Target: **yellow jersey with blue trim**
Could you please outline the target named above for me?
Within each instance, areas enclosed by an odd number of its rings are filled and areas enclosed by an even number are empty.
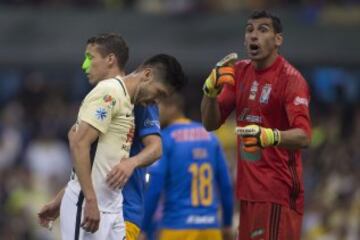
[[[122,189],[111,189],[106,182],[106,177],[113,167],[117,164],[124,158],[128,158],[134,133],[134,121],[133,106],[131,99],[124,83],[120,78],[114,78],[100,81],[85,98],[79,110],[77,124],[81,122],[85,122],[97,129],[100,133],[99,138],[91,145],[91,176],[100,211],[113,213],[122,211],[123,196],[122,195]],[[74,172],[68,185],[69,190],[74,194],[71,194],[77,202],[81,189],[80,184]]]

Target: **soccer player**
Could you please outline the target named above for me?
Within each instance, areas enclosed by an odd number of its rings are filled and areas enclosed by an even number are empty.
[[[265,11],[255,11],[248,20],[245,29],[245,45],[249,60],[241,60],[231,67],[231,58],[220,62],[212,72],[204,85],[204,94],[201,107],[202,119],[207,130],[214,130],[221,126],[235,108],[236,115],[238,140],[238,157],[237,196],[240,201],[240,216],[239,239],[290,240],[300,240],[303,211],[304,197],[302,174],[301,149],[309,145],[311,136],[311,125],[309,113],[309,106],[310,96],[308,86],[302,75],[279,54],[279,49],[283,42],[282,26],[279,18]]]
[[[69,133],[69,139],[71,150],[74,160],[74,173],[65,190],[60,192],[52,202],[50,207],[43,209],[39,214],[40,220],[44,226],[58,214],[58,206],[61,201],[60,215],[62,234],[63,239],[125,239],[125,226],[123,221],[121,188],[111,188],[106,180],[108,175],[121,159],[128,158],[134,132],[133,111],[133,104],[141,104],[146,105],[167,96],[173,91],[183,86],[185,78],[180,65],[175,58],[163,54],[157,55],[147,60],[135,71],[127,76],[114,78],[114,73],[108,69],[112,66],[117,65],[123,67],[121,60],[117,56],[112,48],[107,49],[95,43],[89,43],[86,50],[87,58],[83,65],[89,65],[88,75],[90,83],[96,85],[92,91],[85,98],[80,109],[76,126]],[[80,222],[82,218],[81,226],[84,229],[80,230]]]
[[[134,137],[130,152],[131,158],[121,161],[112,169],[107,178],[108,184],[114,188],[121,187],[125,184],[122,192],[124,200],[123,203],[124,217],[126,225],[126,240],[136,240],[140,232],[140,227],[143,215],[143,194],[144,190],[145,166],[149,165],[161,157],[161,149],[160,126],[159,122],[158,109],[155,104],[144,106],[138,104],[134,106],[135,126],[135,130]],[[110,49],[112,47],[103,43],[114,41],[120,37],[112,34],[106,34],[95,37],[95,42],[102,45]],[[117,65],[107,71],[112,72],[112,77],[123,76],[125,71],[122,66]],[[124,50],[118,53],[119,58],[128,57],[128,52]]]
[[[153,164],[149,169],[150,177],[149,185],[145,194],[145,214],[142,229],[149,234],[149,227],[161,193],[164,195],[163,212],[163,217],[160,223],[161,230],[159,239],[164,240],[213,240],[222,239],[221,227],[226,240],[231,238],[231,228],[233,208],[233,200],[232,187],[227,166],[223,154],[222,149],[217,139],[213,134],[206,131],[201,124],[185,118],[183,111],[184,101],[178,93],[159,103],[161,125],[167,127],[162,131],[163,145],[163,155],[161,159]],[[220,201],[222,208],[222,219],[219,219],[219,214]]]

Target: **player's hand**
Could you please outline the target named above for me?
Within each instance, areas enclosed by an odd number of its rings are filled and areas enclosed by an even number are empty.
[[[225,240],[231,240],[235,239],[233,237],[233,232],[231,227],[225,227],[223,228],[222,229],[222,239]]]
[[[86,200],[85,202],[84,211],[83,222],[81,223],[81,227],[87,232],[93,233],[97,231],[99,227],[100,219],[100,213],[98,207],[97,201],[95,200]]]
[[[39,222],[40,225],[51,230],[52,225],[52,221],[57,220],[55,219],[59,216],[60,210],[60,203],[54,202],[56,201],[52,201],[42,207],[38,214]]]
[[[234,70],[233,66],[234,64],[237,59],[237,55],[236,53],[232,53],[226,56],[216,64],[215,68],[213,68],[210,74],[206,80],[203,86],[203,91],[205,95],[209,97],[214,98],[220,93],[222,88],[224,84],[229,84],[234,85],[235,80],[234,79]]]
[[[133,172],[136,167],[135,161],[129,158],[127,159],[123,159],[115,166],[113,168],[109,173],[106,180],[107,184],[113,189],[117,189],[124,186],[128,180],[131,176]]]
[[[243,148],[245,152],[255,152],[257,151],[259,147],[265,148],[266,147],[277,145],[280,143],[280,131],[276,129],[265,128],[257,125],[248,125],[244,127],[236,127],[236,134],[241,136],[244,145]]]

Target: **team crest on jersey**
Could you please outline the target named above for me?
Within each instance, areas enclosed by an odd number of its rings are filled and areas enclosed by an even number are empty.
[[[269,100],[270,95],[272,88],[271,84],[265,84],[263,88],[262,89],[261,95],[260,98],[260,103],[265,104],[267,104]]]
[[[103,121],[107,116],[107,111],[103,108],[101,107],[97,109],[95,114],[97,119]]]
[[[252,84],[250,89],[249,100],[255,100],[256,98],[257,93],[258,89],[258,87],[259,83],[255,80]]]
[[[110,95],[105,95],[103,98],[103,100],[108,107],[109,108],[111,108],[115,106],[116,102],[116,100]]]

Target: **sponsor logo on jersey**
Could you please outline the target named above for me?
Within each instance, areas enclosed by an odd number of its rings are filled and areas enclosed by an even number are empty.
[[[250,237],[252,238],[256,238],[264,234],[265,232],[264,228],[259,228],[257,229],[252,232],[251,233]]]
[[[148,118],[144,121],[144,126],[148,128],[153,127],[155,127],[160,128],[160,124],[158,120],[152,120]]]
[[[265,84],[263,88],[262,89],[261,95],[260,98],[260,103],[265,104],[267,104],[269,100],[270,94],[272,89],[271,84]]]
[[[248,108],[244,108],[238,118],[239,121],[244,121],[246,117],[250,111],[250,109]]]
[[[249,108],[244,108],[238,118],[238,121],[245,121],[253,123],[261,123],[261,116],[255,115],[251,115],[249,114],[250,110]]]
[[[102,107],[101,107],[97,109],[95,114],[97,119],[103,121],[107,116],[107,111]]]
[[[255,100],[256,98],[257,93],[258,89],[258,87],[259,83],[255,80],[252,84],[252,85],[250,89],[249,100]]]
[[[210,224],[215,223],[216,219],[215,216],[211,215],[205,216],[191,215],[187,217],[186,222],[188,224]]]
[[[307,108],[309,103],[308,100],[305,98],[304,98],[297,96],[294,100],[294,105],[305,105]]]
[[[246,121],[253,123],[261,123],[261,116],[253,115],[247,115],[245,118]]]

